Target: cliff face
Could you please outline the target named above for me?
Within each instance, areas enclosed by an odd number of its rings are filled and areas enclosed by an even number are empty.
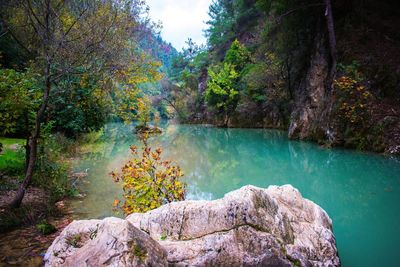
[[[303,198],[298,190],[289,185],[279,187],[274,186],[264,189],[251,186],[247,186],[227,194],[222,199],[211,201],[187,201],[171,203],[146,213],[129,215],[126,219],[107,218],[103,220],[75,221],[68,226],[52,244],[45,256],[46,266],[78,266],[89,263],[93,266],[254,266],[341,266],[332,229],[332,222],[324,210],[312,202]]]
[[[323,34],[319,32],[314,41],[315,45],[312,51],[308,70],[305,74],[304,78],[300,83],[299,87],[295,91],[295,99],[293,109],[290,118],[290,124],[288,130],[288,137],[295,139],[312,139],[314,140],[330,138],[331,136],[329,128],[329,108],[332,104],[331,92],[329,90],[327,82],[329,79],[329,54]]]
[[[208,78],[204,69],[199,77],[200,89],[198,93],[203,99],[201,110],[196,110],[188,121],[195,123],[209,123],[224,127],[265,128],[275,128],[287,130],[289,138],[313,140],[322,144],[397,154],[400,152],[400,39],[398,28],[400,24],[399,3],[391,0],[379,1],[332,1],[333,9],[334,30],[336,35],[337,64],[333,71],[329,33],[325,17],[325,6],[320,3],[305,5],[301,1],[277,13],[285,15],[274,17],[276,13],[256,13],[257,25],[247,28],[238,22],[232,33],[233,39],[223,44],[216,43],[210,51],[211,66],[220,64],[221,60],[212,54],[217,49],[220,56],[228,49],[230,42],[236,38],[247,47],[251,57],[235,85],[240,99],[226,124],[224,112],[205,103],[204,96]],[[342,78],[353,84],[334,84]],[[252,5],[244,9],[250,12]],[[331,71],[336,74],[332,80]]]

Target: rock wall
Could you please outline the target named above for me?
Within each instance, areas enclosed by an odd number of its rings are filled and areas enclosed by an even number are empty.
[[[226,194],[224,198],[212,201],[187,201],[171,203],[144,214],[132,214],[125,219],[108,218],[103,220],[75,221],[65,229],[48,250],[45,257],[46,266],[96,266],[100,265],[115,266],[273,266],[340,266],[331,220],[324,210],[312,202],[303,198],[298,190],[289,185],[281,186],[271,186],[266,189],[248,186]],[[70,240],[78,234],[83,237],[74,247]]]
[[[329,53],[322,33],[316,36],[314,50],[311,56],[308,70],[304,78],[295,92],[295,104],[291,115],[288,133],[289,137],[295,139],[311,139],[316,140],[321,139],[328,140],[332,137],[329,131],[329,122],[330,93],[327,84],[329,73]]]

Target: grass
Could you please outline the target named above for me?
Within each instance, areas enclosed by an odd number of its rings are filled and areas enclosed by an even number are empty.
[[[8,138],[0,137],[0,143],[2,143],[2,144],[7,146],[10,145],[16,144],[23,145],[25,144],[25,140],[23,139],[12,138]]]
[[[8,175],[18,175],[23,173],[24,167],[24,150],[23,145],[24,147],[25,140],[21,139],[7,138],[0,137],[0,141],[3,145],[3,151],[0,155],[0,172],[3,172]]]

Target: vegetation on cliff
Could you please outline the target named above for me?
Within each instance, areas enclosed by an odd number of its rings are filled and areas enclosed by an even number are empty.
[[[398,4],[393,1],[332,1],[237,0],[231,1],[217,0],[210,7],[207,34],[208,42],[207,47],[199,47],[192,43],[176,58],[170,70],[170,76],[175,82],[175,86],[166,86],[171,101],[183,121],[195,123],[211,123],[222,126],[235,127],[261,127],[289,129],[289,136],[293,138],[310,139],[329,145],[341,145],[366,150],[393,153],[398,153],[400,148],[399,91],[398,55],[399,40],[396,27],[399,23]]]

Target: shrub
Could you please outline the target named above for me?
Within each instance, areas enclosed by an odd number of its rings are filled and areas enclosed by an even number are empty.
[[[50,122],[42,128],[41,137],[38,148],[38,152],[36,164],[36,171],[34,175],[33,182],[38,186],[44,188],[49,191],[51,199],[55,201],[67,196],[75,194],[75,190],[71,185],[68,175],[70,166],[65,157],[67,153],[67,147],[72,145],[73,141],[59,134],[52,134],[51,131],[53,123]]]
[[[355,80],[347,76],[342,76],[334,81],[334,85],[338,89],[338,103],[339,113],[342,119],[349,123],[356,124],[362,124],[368,119],[369,115],[368,109],[369,101],[372,95],[363,85],[359,83]]]
[[[156,208],[164,204],[176,201],[184,200],[185,196],[185,189],[186,185],[181,180],[183,174],[179,166],[175,165],[169,160],[161,160],[162,151],[160,147],[154,151],[148,146],[148,135],[144,134],[141,138],[144,143],[139,154],[136,146],[131,146],[131,152],[134,158],[128,161],[122,168],[120,173],[110,173],[115,182],[123,182],[123,191],[124,202],[121,207],[119,198],[115,200],[113,206],[121,208],[126,215],[136,212],[145,212]]]
[[[239,99],[239,91],[235,88],[237,77],[238,79],[239,75],[235,70],[234,65],[228,63],[224,63],[222,67],[218,67],[214,70],[210,69],[209,72],[210,79],[207,84],[207,88],[205,97],[208,104],[216,108],[221,111],[228,113],[235,109]]]
[[[36,227],[39,231],[41,234],[45,235],[49,235],[57,231],[57,228],[53,225],[44,220],[43,221],[36,225]]]
[[[363,75],[359,70],[359,65],[354,61],[351,65],[343,65],[339,64],[338,68],[339,72],[338,78],[334,80],[333,84],[335,89],[336,101],[336,114],[340,125],[342,129],[343,136],[347,146],[355,147],[362,150],[373,144],[369,140],[380,140],[379,137],[381,134],[381,129],[371,123],[371,105],[373,98],[373,96],[368,87],[369,83],[365,79]]]

